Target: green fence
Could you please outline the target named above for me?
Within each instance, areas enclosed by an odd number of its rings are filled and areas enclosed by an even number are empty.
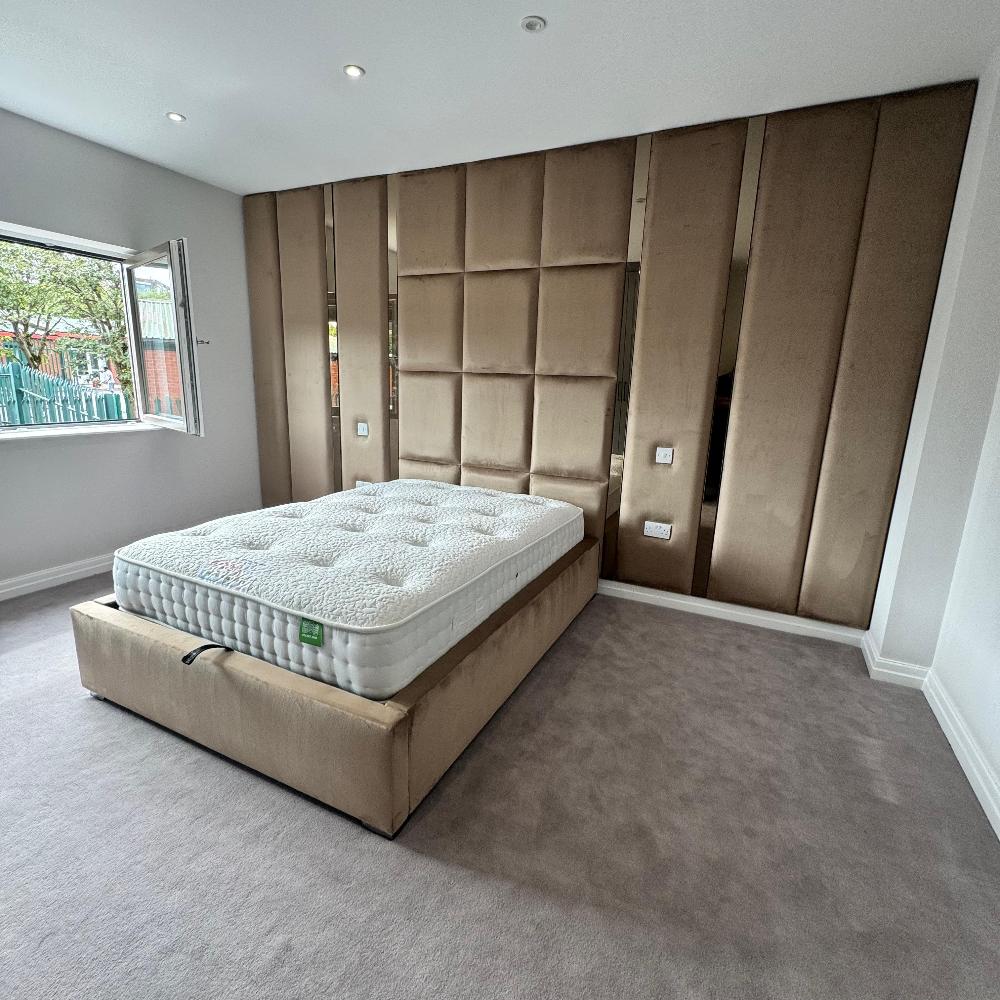
[[[131,401],[122,394],[93,389],[32,369],[16,361],[0,364],[0,427],[7,426],[126,420],[135,418]]]

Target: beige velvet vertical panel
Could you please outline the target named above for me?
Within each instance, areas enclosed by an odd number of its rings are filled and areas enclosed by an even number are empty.
[[[329,366],[327,280],[324,198],[321,185],[278,192],[276,197],[279,247],[292,500],[310,500],[335,490],[335,470]]]
[[[284,344],[276,206],[274,192],[247,196],[243,202],[255,398],[262,505],[270,506],[291,501],[291,483]]]
[[[338,352],[340,367],[340,407],[342,478],[345,489],[353,488],[357,481],[380,482],[389,479],[388,304],[388,238],[386,178],[376,177],[362,180],[340,182],[333,185],[334,226],[336,273]],[[368,437],[357,436],[357,422],[368,423]]]
[[[708,591],[708,597],[792,614],[796,609],[872,157],[878,102],[864,101],[783,113],[767,119],[735,380]]]
[[[637,312],[617,554],[617,578],[643,585],[687,593],[691,590],[709,437],[747,129],[746,119],[711,126],[660,133],[652,139],[641,272]],[[673,524],[670,541],[646,537],[642,530],[646,519]],[[655,464],[657,445],[674,447],[673,465]]]
[[[869,620],[961,165],[975,91],[973,83],[882,99],[868,194],[798,607],[799,614],[866,628]]]

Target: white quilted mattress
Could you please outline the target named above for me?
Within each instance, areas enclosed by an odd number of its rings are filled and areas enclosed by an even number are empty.
[[[570,504],[538,497],[417,480],[402,480],[365,486],[317,499],[220,518],[193,528],[152,536],[117,550],[114,563],[115,592],[119,607],[370,698],[386,698],[398,691],[583,538],[583,511]]]

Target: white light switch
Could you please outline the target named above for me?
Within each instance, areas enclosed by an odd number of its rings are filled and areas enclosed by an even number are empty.
[[[647,520],[644,523],[644,535],[647,536],[666,540],[670,540],[672,532],[672,524]]]
[[[360,422],[360,420],[357,424],[357,435],[360,437],[365,437],[369,436],[369,426],[367,422]]]
[[[665,464],[669,465],[673,463],[674,451],[673,447],[657,447],[655,454],[655,462],[658,464]]]

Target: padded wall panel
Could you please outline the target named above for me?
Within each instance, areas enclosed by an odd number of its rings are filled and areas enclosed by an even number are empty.
[[[262,503],[264,507],[291,502],[291,491],[287,399],[276,206],[274,193],[247,196],[243,202],[255,398]]]
[[[545,153],[472,163],[467,166],[465,268],[470,271],[537,267],[539,261],[543,186]]]
[[[398,228],[400,244],[400,475],[438,478],[505,490],[532,492],[580,503],[586,508],[588,532],[602,538],[607,488],[611,428],[635,144],[633,139],[463,166],[464,190],[455,171],[428,171],[401,177]],[[542,232],[546,233],[549,264],[565,268],[565,274],[548,276],[546,305],[538,305]],[[456,309],[462,308],[461,351],[456,350]],[[455,219],[467,220],[462,241],[456,236]],[[449,280],[463,270],[462,295]],[[539,321],[544,324],[544,344],[537,343]],[[459,379],[463,382],[462,399],[455,394]]]
[[[542,234],[541,264],[546,265],[590,264],[625,261],[627,254],[636,139],[632,138],[552,150],[546,152]]]
[[[530,488],[530,478],[527,472],[516,472],[508,470],[488,468],[480,468],[473,465],[463,464],[461,472],[461,484],[465,485],[514,493],[527,494]]]
[[[461,409],[462,375],[457,373],[421,373],[404,371],[399,374],[399,401],[401,417],[399,431],[399,450],[401,466],[404,459],[443,463],[458,466],[461,460]]]
[[[399,175],[399,204],[397,220],[398,275],[404,275],[464,271],[465,203],[465,165],[458,165]]]
[[[805,554],[875,138],[877,101],[859,101],[769,116],[766,127],[728,437],[708,590],[708,597],[792,614],[796,610]]]
[[[399,478],[406,479],[423,479],[458,484],[460,481],[461,467],[457,464],[430,462],[400,458],[399,463]]]
[[[624,284],[624,264],[542,268],[539,285],[537,342],[535,368],[536,374],[569,375],[586,375],[616,377]]]
[[[868,626],[940,269],[975,93],[973,84],[883,98],[866,205],[797,613],[859,627]]]
[[[535,382],[531,472],[544,475],[600,480],[608,478],[611,426],[614,398],[615,380],[611,378],[537,376]]]
[[[527,473],[530,461],[533,394],[533,380],[532,376],[516,375],[472,374],[466,373],[463,378],[462,421],[462,464],[518,471]]]
[[[460,273],[436,275],[406,276],[398,278],[398,318],[400,329],[407,332],[399,338],[399,368],[406,370],[462,371],[464,276]]]
[[[464,336],[464,369],[468,371],[529,374],[534,371],[536,330],[538,307],[538,269],[467,273],[465,279]]]
[[[561,477],[532,473],[530,477],[530,494],[571,503],[581,508],[584,513],[585,535],[599,539],[603,537],[604,530],[608,483],[607,479],[602,481],[582,478]]]
[[[290,463],[291,497],[297,501],[312,499],[335,491],[335,467],[329,367],[326,244],[324,198],[321,185],[277,193],[276,202],[280,265]]]
[[[746,119],[707,127],[664,132],[653,137],[647,193],[645,228],[631,380],[627,446],[624,467],[617,558],[617,578],[643,585],[687,593],[691,591],[720,348],[747,129]],[[647,519],[673,524],[670,542],[643,536],[643,524]],[[673,465],[655,464],[656,446],[674,447]]]
[[[339,372],[342,479],[345,488],[351,489],[357,481],[378,482],[390,479],[388,367],[388,243],[387,191],[385,176],[333,184],[333,195]],[[356,435],[357,422],[366,421],[370,432],[366,438]]]

